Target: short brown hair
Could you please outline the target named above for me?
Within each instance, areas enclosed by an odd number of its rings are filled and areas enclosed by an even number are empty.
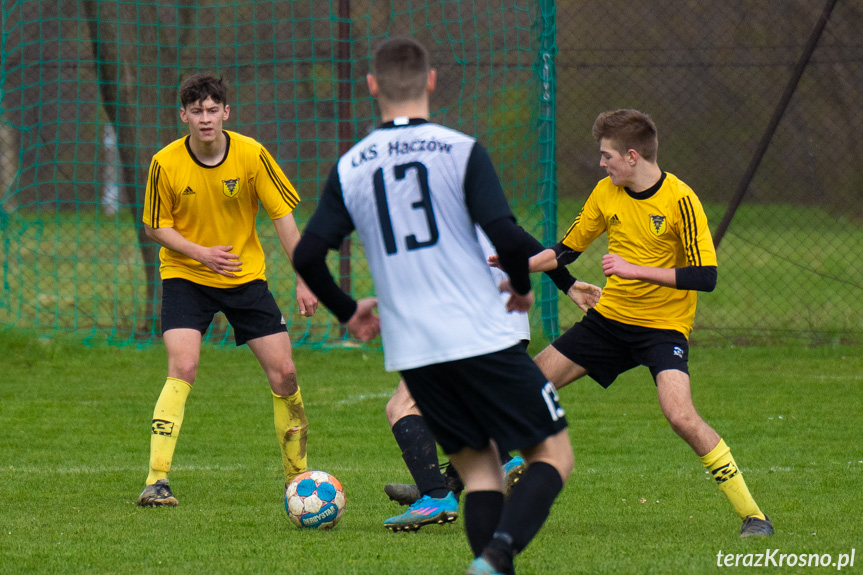
[[[180,97],[181,103],[184,108],[190,104],[204,101],[209,97],[216,103],[227,103],[227,87],[225,82],[222,77],[217,77],[211,74],[205,73],[196,73],[182,82],[180,89]]]
[[[410,38],[392,38],[381,44],[375,52],[372,64],[372,73],[376,78],[381,97],[388,101],[397,102],[414,100],[422,96],[426,89],[428,74],[430,70],[429,55],[425,47],[417,41]]]
[[[648,115],[633,109],[622,109],[613,111],[607,111],[600,114],[595,121],[592,130],[593,137],[598,141],[605,139],[609,141],[613,147],[623,154],[628,150],[633,149],[647,161],[655,162],[658,148],[658,138],[656,125]]]

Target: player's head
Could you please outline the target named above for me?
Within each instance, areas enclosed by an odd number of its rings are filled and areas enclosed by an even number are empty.
[[[227,104],[227,88],[223,78],[204,73],[194,75],[186,79],[182,84],[180,90],[180,97],[182,105],[180,112],[180,119],[189,126],[190,136],[197,141],[206,144],[214,142],[222,137],[222,123],[229,118],[229,108]]]
[[[429,53],[422,44],[411,38],[392,38],[382,43],[374,53],[372,64],[370,88],[374,82],[376,87],[371,90],[377,98],[388,103],[410,102],[423,99],[433,86],[434,71],[430,67]]]
[[[621,155],[625,155],[629,150],[635,150],[641,158],[655,163],[658,149],[658,138],[656,126],[652,119],[646,114],[632,109],[623,109],[601,113],[595,121],[592,130],[594,138],[599,142],[606,139],[606,143],[616,149]]]
[[[204,102],[208,98],[212,99],[214,103],[219,104],[227,105],[227,87],[223,79],[207,73],[199,73],[191,76],[182,82],[180,89],[180,100],[183,107],[186,108],[192,104]]]

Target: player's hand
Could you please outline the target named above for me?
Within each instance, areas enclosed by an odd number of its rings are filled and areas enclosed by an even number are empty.
[[[529,291],[526,295],[521,295],[511,290],[511,295],[506,305],[507,312],[529,312],[534,302],[534,296],[532,291]]]
[[[502,269],[500,264],[499,257],[497,254],[492,254],[494,255],[489,256],[487,261],[489,266],[495,268]],[[500,290],[503,291],[505,290]]]
[[[297,274],[297,281],[296,292],[298,305],[300,314],[305,317],[312,317],[316,312],[318,305],[318,299],[301,278]]]
[[[375,338],[380,332],[380,322],[379,318],[373,311],[377,306],[377,298],[365,298],[357,302],[357,308],[352,316],[346,324],[349,332],[353,337],[365,342]]]
[[[242,269],[242,262],[239,261],[239,255],[231,253],[233,246],[212,246],[214,247],[204,248],[198,260],[208,268],[217,273],[229,277],[235,277]]]
[[[585,282],[577,281],[570,288],[567,293],[568,297],[585,313],[591,308],[595,307],[599,300],[602,294],[602,288]]]
[[[602,259],[602,265],[605,276],[615,275],[623,279],[638,279],[637,274],[638,266],[630,263],[618,254],[605,254]]]
[[[511,294],[506,306],[508,312],[516,311],[521,312],[528,312],[534,301],[534,297],[532,292],[530,292],[524,296],[515,293],[508,278],[505,278],[499,283],[498,287],[499,291],[503,293],[507,292]],[[527,303],[523,298],[529,298],[529,303]],[[526,304],[526,309],[520,309]]]

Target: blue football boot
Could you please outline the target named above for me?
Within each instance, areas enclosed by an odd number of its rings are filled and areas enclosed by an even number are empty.
[[[409,507],[407,511],[384,521],[384,526],[394,532],[407,531],[418,531],[423,525],[442,524],[455,521],[458,516],[458,501],[451,491],[446,497],[439,499],[433,498],[426,495],[421,497]]]

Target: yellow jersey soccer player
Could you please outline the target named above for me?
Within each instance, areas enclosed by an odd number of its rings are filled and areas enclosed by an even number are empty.
[[[593,125],[593,135],[600,144],[601,164],[609,176],[596,185],[581,211],[559,244],[531,258],[531,271],[545,271],[571,262],[604,232],[608,234],[609,251],[601,261],[608,280],[597,306],[534,359],[543,372],[558,389],[587,374],[607,388],[619,374],[640,365],[648,366],[655,381],[660,407],[672,428],[695,451],[743,521],[741,537],[772,535],[774,528],[753,499],[725,442],[700,416],[692,403],[688,365],[688,337],[692,328],[698,291],[712,291],[716,285],[717,259],[705,212],[695,193],[677,177],[660,169],[656,159],[658,140],[655,124],[647,115],[635,110],[617,110],[600,114]]]
[[[152,425],[149,471],[145,488],[136,502],[141,506],[177,506],[167,478],[184,415],[185,402],[196,377],[202,340],[216,312],[222,311],[234,329],[236,345],[248,344],[264,370],[272,391],[276,433],[281,449],[286,485],[306,468],[307,423],[285,322],[266,281],[264,254],[254,224],[261,203],[275,226],[281,245],[291,259],[300,235],[292,213],[301,198],[266,149],[254,139],[221,129],[230,114],[225,83],[212,75],[197,74],[184,81],[180,89],[180,118],[189,127],[189,135],[166,146],[152,158],[147,184],[143,220],[147,237],[160,244],[160,270],[163,288],[161,326],[168,359],[168,377],[155,406]],[[311,316],[317,308],[317,299],[297,276],[297,297],[301,315]]]

